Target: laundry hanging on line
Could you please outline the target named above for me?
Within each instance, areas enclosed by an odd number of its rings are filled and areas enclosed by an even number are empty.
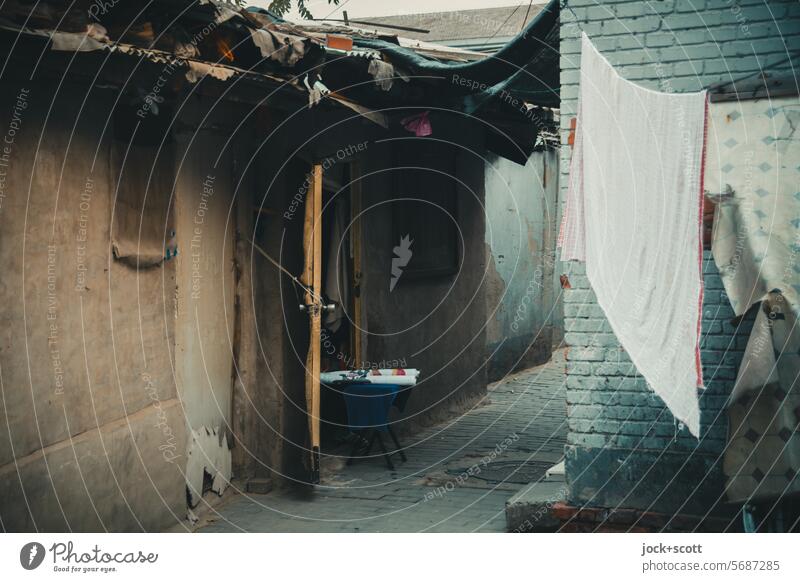
[[[699,437],[700,419],[697,389],[703,386],[699,346],[703,289],[702,274],[702,174],[707,92],[676,94],[650,90],[623,79],[583,33],[577,123],[565,211],[559,236],[562,261],[584,261],[590,284],[618,340],[652,390],[661,397],[676,419],[686,424],[692,434]]]

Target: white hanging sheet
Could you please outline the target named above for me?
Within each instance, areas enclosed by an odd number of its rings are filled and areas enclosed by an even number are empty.
[[[622,78],[583,34],[582,44],[578,117],[566,205],[559,239],[562,260],[585,261],[587,277],[615,334],[648,384],[693,435],[699,436],[700,420],[697,390],[702,384],[699,342],[702,301],[702,168],[706,110],[706,93],[663,93],[640,87]]]

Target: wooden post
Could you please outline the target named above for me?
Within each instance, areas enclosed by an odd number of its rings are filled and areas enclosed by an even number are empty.
[[[353,360],[357,366],[361,366],[363,361],[362,344],[362,306],[361,291],[362,269],[362,242],[361,219],[362,204],[361,195],[360,169],[357,160],[350,164],[351,220],[351,236],[353,268],[353,323],[351,347]]]
[[[305,375],[306,403],[309,427],[311,483],[319,483],[320,443],[320,393],[321,343],[322,287],[321,281],[322,269],[322,166],[317,164],[313,166],[311,179],[306,199],[304,230],[304,264],[303,283],[311,289],[305,293],[305,303],[309,317],[310,333]]]

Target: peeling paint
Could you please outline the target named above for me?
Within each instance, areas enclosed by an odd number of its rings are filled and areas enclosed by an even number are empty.
[[[218,427],[212,428],[202,427],[193,432],[187,451],[186,483],[189,494],[189,501],[190,507],[196,507],[202,497],[204,478],[206,473],[210,475],[212,479],[211,490],[221,496],[229,484],[232,476],[231,456],[225,431]]]
[[[263,29],[251,29],[250,31],[253,42],[259,49],[263,57],[269,59],[276,61],[286,66],[293,66],[305,55],[307,38],[283,33],[281,38],[271,31]]]
[[[86,33],[52,32],[50,36],[52,50],[61,51],[88,52],[103,49],[105,45],[91,37]]]
[[[188,81],[195,83],[207,75],[210,75],[215,78],[225,81],[232,77],[234,73],[232,69],[225,67],[220,67],[197,61],[187,61],[189,68],[185,75]]]

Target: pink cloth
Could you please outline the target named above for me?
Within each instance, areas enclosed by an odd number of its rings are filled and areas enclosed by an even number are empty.
[[[418,137],[425,137],[432,134],[432,127],[429,118],[429,111],[424,111],[424,112],[404,118],[401,123],[405,129],[414,133]]]

